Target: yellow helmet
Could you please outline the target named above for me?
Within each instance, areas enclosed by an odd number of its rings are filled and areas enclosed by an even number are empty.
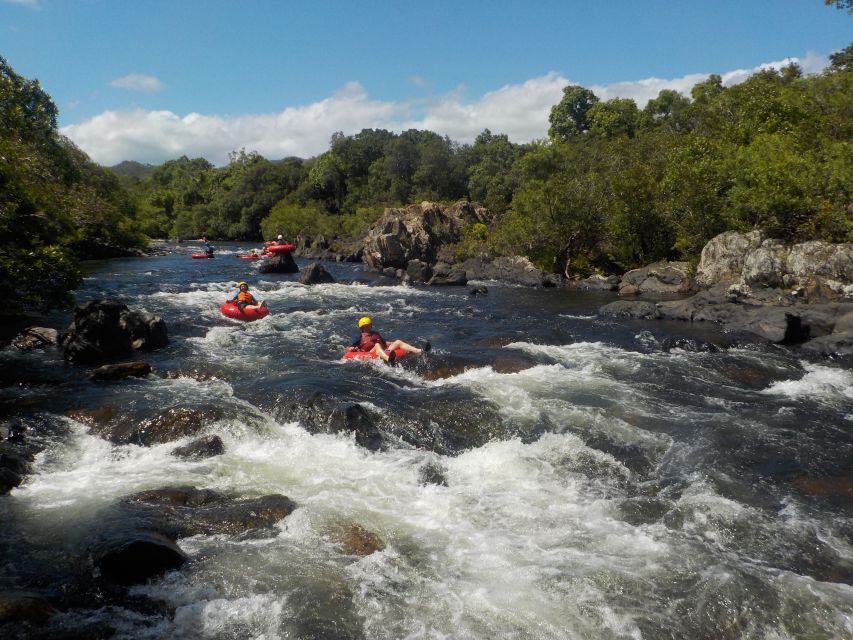
[[[248,285],[245,281],[241,281],[238,285],[238,288],[244,286],[244,285],[248,287]]]
[[[370,317],[365,316],[361,318],[360,318],[358,322],[358,327],[361,328],[365,326],[367,326],[372,325],[372,321]]]

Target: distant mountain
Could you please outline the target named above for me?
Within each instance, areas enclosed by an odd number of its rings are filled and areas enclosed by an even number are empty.
[[[156,167],[153,165],[140,163],[135,161],[124,161],[108,168],[114,173],[121,176],[128,176],[143,179],[148,177],[152,174]]]

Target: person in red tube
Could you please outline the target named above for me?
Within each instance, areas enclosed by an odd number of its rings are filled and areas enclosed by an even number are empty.
[[[413,346],[400,340],[395,340],[389,343],[385,341],[379,333],[373,330],[371,317],[366,316],[359,319],[358,324],[360,334],[356,336],[348,349],[350,351],[372,352],[388,363],[394,365],[396,358],[396,349],[401,349],[409,353],[417,354],[430,351],[431,347],[430,343],[426,342],[422,349]]]
[[[246,309],[259,309],[265,305],[265,301],[258,302],[253,295],[249,292],[249,288],[247,282],[239,282],[239,290],[232,299],[243,312]]]

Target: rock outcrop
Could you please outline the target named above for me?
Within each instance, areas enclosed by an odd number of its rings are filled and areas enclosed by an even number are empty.
[[[300,270],[291,253],[279,253],[265,257],[261,262],[258,269],[260,273],[283,273],[281,274],[298,273]]]
[[[136,350],[148,350],[161,347],[168,343],[167,327],[164,321],[159,317],[144,311],[130,311],[126,305],[108,300],[96,300],[77,307],[73,321],[65,333],[62,343],[66,359],[74,362],[90,364],[100,364],[129,354]]]
[[[411,260],[418,260],[427,264],[433,264],[438,260],[440,247],[458,241],[461,229],[467,224],[488,223],[488,211],[469,202],[461,202],[448,206],[427,202],[399,209],[395,208],[386,209],[382,216],[368,231],[362,259],[368,267],[380,271],[388,267],[405,270]]]
[[[169,409],[155,417],[139,421],[122,414],[112,407],[108,406],[94,411],[80,410],[69,411],[66,415],[88,426],[91,433],[116,444],[132,444],[146,446],[161,444],[200,434],[212,423],[221,417],[221,412],[215,409],[195,409],[182,407]]]
[[[748,233],[727,232],[712,239],[703,249],[697,271],[696,281],[700,286],[709,287],[719,283],[732,283],[741,284],[754,288],[774,288],[795,289],[808,301],[853,300],[853,243],[834,244],[818,241],[787,245],[776,239],[767,239],[758,230]]]
[[[130,377],[144,377],[150,374],[152,370],[151,365],[143,361],[129,362],[105,365],[98,367],[91,375],[91,380],[102,381],[109,381],[118,380]]]
[[[192,441],[186,445],[175,448],[171,453],[171,455],[185,459],[196,460],[222,455],[225,451],[225,447],[221,438],[217,435],[207,435]]]

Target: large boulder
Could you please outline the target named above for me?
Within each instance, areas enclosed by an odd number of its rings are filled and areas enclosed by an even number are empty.
[[[116,444],[130,444],[149,446],[170,442],[192,436],[197,436],[211,424],[221,417],[221,412],[216,409],[197,409],[182,407],[169,409],[157,416],[139,421],[120,413],[112,407],[108,406],[94,411],[80,410],[69,411],[66,415],[88,426],[91,433]]]
[[[764,239],[759,231],[743,234],[730,231],[714,238],[704,247],[697,271],[697,282],[700,286],[709,287],[719,283],[741,283],[756,289],[764,287],[794,289],[801,297],[811,302],[826,302],[853,299],[853,243],[831,244],[820,241],[811,241],[788,246],[778,239]]]
[[[336,282],[333,276],[319,263],[312,263],[301,272],[299,278],[299,282],[306,285],[326,283],[332,283]]]
[[[303,424],[306,429],[313,433],[353,433],[357,444],[371,451],[381,450],[383,446],[382,435],[369,412],[361,404],[341,402],[321,392],[313,392],[306,398],[295,401],[289,406],[288,418],[297,420]]]
[[[708,287],[720,282],[731,281],[736,281],[740,279],[746,257],[748,253],[759,247],[763,239],[761,232],[740,233],[732,231],[718,235],[706,244],[701,253],[700,263],[697,268],[696,281],[699,286]]]
[[[671,262],[663,261],[641,268],[632,270],[625,273],[619,285],[619,295],[646,294],[682,294],[693,290],[693,281],[691,277],[689,264],[685,262]]]
[[[409,262],[406,269],[406,274],[410,282],[417,283],[424,283],[429,281],[432,276],[432,268],[426,263],[416,259]]]
[[[136,349],[155,349],[168,343],[168,337],[165,322],[159,317],[144,311],[130,311],[126,305],[108,300],[94,300],[76,308],[74,319],[65,333],[62,345],[66,359],[79,363],[98,364],[127,355]]]
[[[178,569],[188,560],[188,556],[178,547],[175,540],[156,530],[139,529],[127,531],[123,528],[111,530],[96,546],[93,555],[94,564],[103,579],[111,583],[127,586],[143,583],[149,579],[170,570]]]
[[[405,269],[411,260],[419,260],[428,264],[435,263],[442,246],[458,241],[461,229],[467,224],[488,222],[488,211],[469,202],[460,202],[449,206],[428,202],[401,208],[389,208],[368,231],[363,252],[363,260],[370,268],[380,271],[386,268]]]
[[[261,262],[258,269],[260,273],[282,273],[286,274],[299,272],[299,268],[294,259],[291,253],[278,253],[271,256],[265,257]]]
[[[466,271],[453,267],[444,263],[437,263],[433,268],[433,274],[427,284],[434,286],[463,286],[467,285],[467,276]]]

